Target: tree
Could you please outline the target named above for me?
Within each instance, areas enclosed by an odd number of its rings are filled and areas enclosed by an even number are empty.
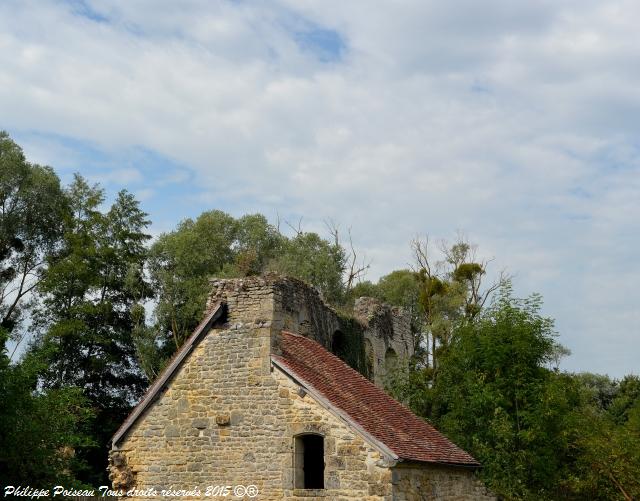
[[[348,249],[342,244],[339,227],[334,221],[330,220],[324,222],[329,232],[333,239],[333,247],[341,250],[341,265],[342,269],[344,296],[340,299],[343,301],[348,300],[352,289],[362,280],[370,266],[363,257],[360,261],[358,254],[353,243],[351,228],[349,228],[347,232],[349,244]],[[301,236],[302,232],[298,229],[297,236]]]
[[[39,387],[39,375],[45,368],[38,360],[28,356],[12,364],[11,359],[25,333],[20,324],[21,314],[30,312],[36,298],[34,292],[46,275],[47,264],[55,261],[63,232],[63,222],[68,215],[68,207],[58,179],[52,169],[28,163],[19,147],[5,132],[0,132],[0,395],[0,484],[23,483],[75,482],[74,474],[83,467],[83,461],[72,453],[76,447],[91,445],[85,428],[92,415],[85,399],[77,388],[44,390]],[[16,343],[10,357],[5,343],[12,336]]]
[[[21,306],[43,277],[45,272],[47,259],[54,253],[62,235],[62,224],[67,208],[58,178],[51,168],[32,164],[28,162],[19,146],[11,140],[6,132],[0,131],[0,324],[7,334],[12,332],[20,320]]]
[[[640,379],[636,376],[627,376],[621,381],[612,381],[608,377],[589,374],[581,374],[574,377],[582,388],[583,398],[581,406],[573,411],[572,420],[575,431],[573,440],[574,460],[567,468],[561,484],[567,494],[566,499],[588,499],[599,500],[618,499],[631,500],[640,498],[640,482],[636,473],[640,470]]]
[[[11,364],[4,350],[0,355],[0,392],[3,397],[0,401],[0,420],[2,431],[0,435],[0,485],[45,485],[55,482],[71,485],[76,483],[76,475],[87,467],[82,458],[75,455],[76,449],[94,445],[87,429],[92,417],[92,410],[79,388],[63,388],[42,391],[38,390],[38,374],[43,369],[37,361],[28,358],[17,364]]]
[[[607,412],[616,424],[624,424],[630,420],[630,414],[634,413],[634,409],[640,404],[640,376],[628,375],[616,384],[616,392],[610,406],[606,407]]]
[[[446,347],[441,351],[438,378],[430,385],[428,374],[422,378],[423,384],[413,386],[422,394],[412,402],[424,406],[415,410],[433,421],[456,443],[472,453],[483,465],[482,476],[492,490],[510,499],[553,499],[562,468],[569,454],[569,437],[565,432],[565,416],[579,403],[579,393],[571,379],[546,368],[554,354],[556,344],[552,321],[540,315],[541,299],[536,295],[524,300],[514,299],[509,285],[502,285],[496,302],[469,321],[457,324]]]
[[[189,219],[182,221],[174,231],[161,235],[151,248],[148,267],[157,300],[154,326],[138,327],[136,334],[136,344],[147,376],[152,379],[172,353],[179,348],[201,319],[209,290],[208,281],[214,277],[242,277],[268,272],[276,272],[300,278],[317,287],[328,302],[336,304],[344,301],[346,288],[342,278],[345,272],[346,254],[339,242],[332,243],[313,233],[305,233],[299,230],[293,238],[286,238],[260,214],[246,215],[237,219],[221,211],[210,211],[202,214],[195,220]]]
[[[284,242],[280,255],[271,261],[267,266],[268,270],[299,278],[316,287],[323,295],[324,299],[333,304],[341,304],[345,298],[346,289],[343,279],[346,261],[346,254],[342,246],[337,242],[331,243],[321,238],[318,234],[300,232],[295,237]]]
[[[223,276],[246,276],[257,275],[263,272],[269,262],[277,257],[281,251],[286,239],[273,225],[269,224],[266,218],[260,214],[244,215],[236,220],[234,240],[232,244],[233,260],[232,265],[226,265],[223,270]]]
[[[144,281],[142,272],[146,255],[145,242],[150,238],[144,232],[149,223],[134,197],[125,191],[121,191],[107,213],[99,211],[105,196],[99,186],[91,186],[78,175],[67,191],[71,212],[66,224],[62,247],[58,258],[50,264],[48,274],[38,287],[43,297],[38,316],[39,338],[31,348],[30,356],[40,359],[46,368],[40,377],[44,389],[80,388],[97,413],[92,432],[96,443],[103,447],[146,386],[146,381],[137,363],[133,337],[136,321],[135,312],[150,292]],[[106,459],[103,450],[83,451],[97,473],[86,481],[103,482]]]
[[[161,235],[151,248],[149,259],[149,270],[158,301],[155,311],[155,325],[152,330],[147,331],[145,344],[153,353],[153,346],[159,346],[163,353],[155,361],[161,363],[176,350],[201,320],[209,290],[208,283],[211,278],[217,276],[234,277],[252,275],[262,272],[267,262],[275,257],[283,239],[274,227],[270,225],[262,215],[247,215],[237,220],[222,211],[215,210],[202,213],[196,220],[186,219],[179,224],[176,230]],[[158,367],[152,368],[151,372],[157,372]]]
[[[423,342],[432,368],[432,376],[436,377],[440,352],[449,344],[452,331],[458,323],[474,319],[482,310],[487,301],[500,286],[505,284],[508,277],[502,273],[495,282],[483,287],[488,261],[478,260],[476,256],[476,248],[460,237],[451,247],[444,241],[440,246],[440,252],[444,259],[438,261],[433,259],[431,246],[428,239],[415,239],[412,243],[415,261],[415,275],[419,284],[419,303],[422,316],[422,328],[425,338]]]
[[[219,273],[225,264],[231,263],[233,258],[231,247],[235,231],[235,220],[230,216],[220,211],[210,211],[202,214],[195,220],[188,219],[181,222],[175,231],[161,235],[151,248],[149,258],[149,267],[152,283],[158,299],[155,313],[159,342],[167,351],[165,358],[171,355],[183,342],[201,318],[206,301],[208,279],[215,273]]]

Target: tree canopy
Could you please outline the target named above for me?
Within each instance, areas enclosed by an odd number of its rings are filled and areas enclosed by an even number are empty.
[[[70,215],[68,202],[52,169],[28,163],[21,150],[4,132],[0,132],[0,391],[0,401],[0,484],[75,480],[74,472],[82,470],[86,465],[73,454],[74,448],[92,445],[92,439],[86,428],[93,413],[80,389],[72,387],[44,390],[40,388],[40,375],[49,367],[28,354],[18,363],[11,363],[16,347],[9,354],[7,342],[11,337],[17,348],[26,331],[21,320],[31,314],[36,303],[35,291],[46,277],[47,263],[57,259],[64,231],[64,221]]]

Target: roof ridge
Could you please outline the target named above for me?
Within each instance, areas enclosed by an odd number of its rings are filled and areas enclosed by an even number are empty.
[[[301,334],[286,330],[281,330],[281,334],[286,334],[298,337],[300,337],[308,339],[307,337]]]

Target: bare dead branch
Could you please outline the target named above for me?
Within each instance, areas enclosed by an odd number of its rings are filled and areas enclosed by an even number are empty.
[[[323,221],[329,233],[333,239],[336,246],[340,246],[339,233],[339,225],[337,225],[332,219],[328,219]]]
[[[278,234],[281,234],[280,228],[281,222],[279,211],[276,210],[276,230]]]
[[[349,246],[348,269],[345,285],[347,290],[351,290],[355,282],[362,280],[367,271],[370,267],[370,263],[367,263],[363,257],[361,264],[358,265],[358,256],[355,248],[353,242],[351,228],[348,229]],[[339,240],[336,240],[336,245],[339,245]],[[337,237],[337,227],[336,229],[336,239]]]
[[[429,237],[427,236],[422,237],[416,236],[410,243],[414,256],[415,261],[418,267],[417,271],[424,270],[428,277],[432,277],[432,272],[429,254]]]
[[[297,224],[297,227],[295,227],[289,222],[290,221],[284,220],[285,224],[291,228],[295,233],[295,237],[300,237],[303,233],[301,225],[303,217],[300,217]]]

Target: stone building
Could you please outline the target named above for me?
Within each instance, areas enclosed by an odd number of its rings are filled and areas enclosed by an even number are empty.
[[[115,490],[155,490],[151,495],[162,497],[162,489],[187,490],[195,498],[221,493],[219,485],[232,487],[227,499],[298,499],[415,500],[422,499],[467,500],[495,499],[476,478],[477,461],[379,388],[387,370],[413,353],[408,316],[401,311],[365,298],[356,303],[356,319],[342,316],[324,304],[316,291],[298,280],[273,276],[215,281],[204,319],[113,437],[109,473]],[[233,491],[238,484],[245,489]]]

